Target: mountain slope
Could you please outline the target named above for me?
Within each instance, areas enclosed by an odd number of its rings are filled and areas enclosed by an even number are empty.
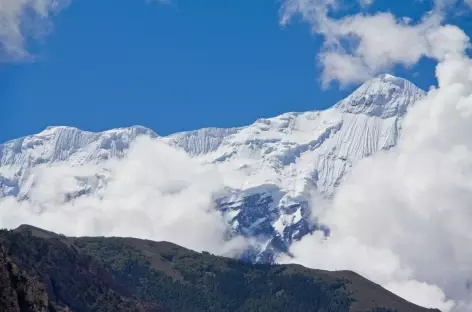
[[[334,272],[311,270],[295,265],[254,265],[205,253],[197,253],[170,243],[148,241],[130,238],[69,238],[29,226],[22,226],[14,231],[0,231],[0,244],[8,255],[8,261],[30,279],[48,287],[40,287],[42,305],[27,309],[1,311],[57,311],[42,308],[54,305],[59,309],[85,312],[92,311],[216,311],[350,311],[354,312],[381,311],[423,312],[432,311],[412,304],[390,293],[381,287],[351,272]],[[5,276],[5,267],[9,266],[0,260],[0,282]],[[0,298],[7,295],[2,287]],[[17,291],[22,285],[15,285],[12,290]]]
[[[116,129],[98,133],[87,132],[71,127],[49,127],[38,134],[6,142],[0,146],[0,196],[16,196],[20,198],[26,197],[34,182],[35,175],[32,170],[41,165],[51,166],[61,163],[66,163],[70,166],[80,166],[86,164],[98,164],[112,158],[117,158],[125,156],[130,146],[139,135],[158,136],[151,130],[139,126],[135,127]]]
[[[244,127],[227,129],[210,128],[160,137],[150,130],[142,127],[136,127],[93,133],[67,127],[51,127],[38,134],[0,144],[0,197],[13,196],[21,200],[29,200],[36,181],[35,169],[41,165],[48,166],[65,165],[78,168],[88,164],[97,165],[93,172],[85,171],[76,176],[75,184],[64,197],[68,201],[80,196],[99,194],[107,186],[108,174],[106,164],[108,159],[125,157],[131,143],[140,135],[149,135],[160,141],[182,149],[201,163],[216,165],[222,174],[228,177],[237,176],[224,192],[216,198],[217,208],[226,215],[234,234],[255,238],[260,242],[248,256],[251,261],[273,261],[274,252],[287,250],[292,242],[322,226],[312,222],[309,217],[310,211],[318,208],[310,206],[312,195],[331,197],[347,171],[360,159],[395,146],[401,131],[401,124],[408,107],[424,96],[424,92],[406,80],[388,75],[382,75],[367,82],[346,98],[327,110],[298,113],[288,113],[272,118],[260,119],[251,125]]]
[[[45,286],[36,280],[34,277],[30,276],[18,268],[7,255],[2,245],[0,245],[0,311],[14,312],[29,311],[49,312],[56,311],[60,311],[60,309],[55,309],[49,301]]]

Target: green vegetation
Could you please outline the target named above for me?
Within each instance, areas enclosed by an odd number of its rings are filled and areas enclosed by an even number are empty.
[[[38,280],[42,282],[42,288],[47,289],[49,299],[62,309],[69,308],[76,312],[85,312],[92,311],[97,312],[120,311],[143,311],[141,304],[130,296],[125,288],[121,287],[107,271],[102,268],[88,256],[77,251],[74,246],[67,245],[57,238],[45,239],[26,234],[1,231],[0,236],[1,243],[7,251],[7,256],[24,272],[30,276],[32,280]]]
[[[153,312],[173,311],[178,312],[222,311],[253,312],[301,311],[338,312],[425,312],[429,310],[415,306],[356,274],[352,272],[331,272],[307,269],[297,265],[278,265],[252,264],[204,253],[198,253],[170,243],[148,241],[129,238],[70,238],[28,226],[23,226],[14,231],[0,231],[0,262],[0,311],[17,312],[57,312],[61,311],[94,312],[148,311]]]
[[[234,260],[212,256],[207,253],[200,254],[183,249],[167,250],[163,253],[161,260],[171,262],[174,270],[182,275],[183,281],[173,278],[152,267],[153,258],[145,256],[138,248],[131,247],[129,239],[113,238],[108,239],[92,238],[81,238],[73,240],[76,245],[85,252],[100,260],[108,270],[131,289],[135,289],[137,294],[142,300],[163,302],[166,307],[173,311],[286,311],[348,311],[351,300],[343,287],[343,282],[336,280],[332,281],[296,274],[285,274],[286,266],[254,265]]]

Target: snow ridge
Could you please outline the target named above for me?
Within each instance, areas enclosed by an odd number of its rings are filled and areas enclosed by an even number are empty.
[[[34,180],[32,169],[40,165],[52,165],[64,163],[72,167],[81,166],[87,164],[98,164],[106,160],[117,157],[123,157],[134,140],[141,135],[147,135],[157,138],[158,136],[151,130],[141,126],[115,129],[97,133],[83,131],[73,127],[61,126],[57,127],[49,127],[37,134],[9,141],[0,146],[0,197],[9,195],[16,196],[26,196]]]
[[[241,128],[230,128],[226,129],[222,128],[205,128],[193,131],[177,133],[169,136],[170,144],[177,146],[184,149],[187,153],[193,156],[196,156],[216,151],[218,149],[228,136],[238,132]]]
[[[38,134],[10,141],[0,145],[0,196],[15,196],[26,199],[33,180],[32,169],[42,164],[50,166],[60,163],[73,167],[78,167],[88,164],[100,165],[104,160],[125,156],[132,142],[140,135],[147,135],[184,150],[191,156],[205,163],[216,164],[221,172],[228,175],[235,173],[243,177],[227,187],[228,191],[216,199],[218,208],[227,216],[234,233],[254,237],[262,241],[249,258],[254,261],[273,261],[274,252],[286,250],[292,241],[299,239],[319,226],[310,222],[309,213],[309,200],[314,193],[328,197],[332,196],[347,171],[361,159],[396,145],[401,129],[401,124],[408,107],[423,97],[426,93],[407,80],[389,75],[380,75],[362,85],[349,96],[328,110],[297,113],[287,113],[271,118],[261,118],[249,126],[229,129],[208,128],[161,137],[149,129],[139,126],[111,130],[99,133],[86,132],[73,127],[50,127]],[[83,183],[82,188],[70,196],[78,196],[100,191],[98,187],[106,187],[106,180],[94,183]],[[95,181],[98,179],[81,177],[81,181]],[[107,179],[102,174],[100,179]]]
[[[383,118],[390,118],[396,116],[403,116],[410,104],[415,102],[419,99],[424,96],[424,92],[419,92],[418,88],[412,83],[404,79],[387,74],[383,74],[365,83],[352,94],[334,106],[346,113],[360,114],[360,113]]]

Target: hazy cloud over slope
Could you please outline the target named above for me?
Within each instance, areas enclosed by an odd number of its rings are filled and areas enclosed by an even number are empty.
[[[148,239],[170,241],[197,250],[206,250],[221,254],[239,247],[244,241],[235,240],[225,243],[227,223],[214,207],[213,196],[223,188],[223,178],[211,167],[204,167],[182,151],[173,148],[164,143],[145,137],[140,137],[124,159],[110,161],[105,172],[93,167],[72,168],[65,165],[53,167],[38,167],[36,173],[37,178],[27,201],[19,202],[13,197],[0,200],[0,227],[13,228],[24,223],[35,225],[69,235],[129,236]],[[107,186],[99,194],[77,196],[76,190],[80,190],[81,178],[91,179],[98,172],[109,177]],[[100,182],[99,176],[96,181],[86,181],[89,186]]]

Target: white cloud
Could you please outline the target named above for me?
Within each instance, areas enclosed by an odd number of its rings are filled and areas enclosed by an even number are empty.
[[[51,17],[69,5],[72,0],[0,0],[0,62],[21,61],[32,58],[28,51],[28,41],[31,39],[36,39],[51,31],[52,27]],[[148,2],[156,2],[160,4],[171,4],[173,0],[145,0]]]
[[[402,136],[397,147],[359,162],[338,189],[330,206],[320,212],[314,211],[316,218],[332,230],[330,239],[325,240],[317,234],[306,238],[293,246],[292,251],[298,262],[315,268],[332,269],[351,269],[367,277],[409,300],[417,304],[439,308],[445,311],[472,311],[472,292],[469,286],[472,279],[472,250],[468,247],[472,242],[472,208],[472,124],[472,62],[467,56],[452,52],[457,48],[444,50],[440,47],[436,51],[445,51],[436,70],[439,88],[433,88],[424,99],[415,104],[409,111],[404,121]],[[463,34],[452,28],[442,28],[441,35],[450,42],[450,47],[463,47]]]
[[[354,78],[349,81],[363,81],[363,76],[370,75],[374,75],[381,71],[387,69],[396,63],[401,63],[409,66],[414,64],[424,55],[428,53],[428,46],[427,35],[428,27],[422,24],[411,26],[395,18],[391,13],[381,13],[372,16],[356,15],[351,17],[347,17],[339,21],[334,24],[332,33],[335,39],[335,44],[327,45],[324,53],[328,55],[332,53],[342,53],[351,57],[354,63],[362,64],[363,68],[359,68],[359,76],[362,80]],[[324,75],[325,81],[337,80],[339,77],[345,79],[342,72],[335,76],[330,76],[325,70]],[[330,63],[324,63],[324,66],[330,66]],[[344,46],[342,41],[345,41]]]
[[[51,26],[50,19],[51,14],[56,13],[69,3],[69,0],[0,0],[0,61],[16,61],[29,57],[26,47],[28,38],[36,37],[49,30]]]
[[[332,4],[308,0],[293,1],[290,10],[285,9],[284,21],[297,14],[312,25],[315,32],[323,35],[326,41],[319,58],[324,68],[324,82],[339,81],[341,85],[357,82],[397,65],[412,66],[424,56],[438,61],[436,72],[438,87],[430,90],[426,98],[410,109],[404,121],[402,136],[396,148],[364,160],[357,164],[337,191],[331,203],[322,209],[314,211],[314,217],[331,228],[331,236],[326,240],[319,232],[293,245],[291,251],[295,256],[294,261],[316,268],[327,269],[351,269],[371,279],[410,301],[428,307],[435,307],[447,311],[472,311],[472,293],[470,286],[472,279],[472,252],[469,247],[472,242],[472,209],[472,108],[472,61],[464,54],[470,43],[468,36],[458,27],[443,24],[443,15],[451,1],[437,1],[435,9],[414,25],[404,18],[398,18],[390,13],[359,14],[338,19],[327,17]],[[294,6],[295,2],[304,5]]]
[[[201,165],[182,151],[173,148],[159,141],[147,138],[139,138],[132,147],[128,156],[121,160],[113,160],[108,164],[106,173],[94,167],[86,167],[72,168],[62,165],[54,167],[39,167],[37,171],[35,185],[29,194],[29,201],[19,202],[13,198],[7,198],[0,201],[0,227],[13,228],[26,223],[69,235],[128,236],[156,240],[170,241],[197,250],[207,250],[218,254],[239,251],[246,243],[241,237],[226,243],[225,239],[227,224],[223,217],[214,207],[213,196],[223,188],[223,180],[219,173],[211,167]],[[100,192],[68,201],[68,195],[79,190],[83,179],[88,179],[87,185],[93,185],[105,179],[95,179],[95,174],[108,175],[107,184]]]
[[[388,71],[396,65],[411,66],[415,64],[423,57],[438,59],[448,53],[462,52],[467,39],[463,32],[454,27],[441,25],[445,17],[447,6],[452,1],[437,1],[434,10],[426,14],[418,23],[412,24],[410,19],[405,17],[398,18],[391,13],[378,13],[371,15],[366,15],[362,13],[346,16],[338,19],[330,17],[330,13],[339,10],[340,4],[335,0],[286,0],[281,10],[281,24],[287,24],[296,16],[301,16],[303,20],[311,25],[313,32],[322,35],[325,40],[319,59],[323,69],[322,74],[323,84],[328,85],[334,81],[338,81],[342,86],[361,82],[382,72]],[[450,35],[461,36],[463,40],[439,40],[449,38]],[[456,32],[453,34],[449,33],[444,37],[444,32]]]
[[[348,85],[353,81],[357,81],[359,80],[364,81],[368,79],[372,76],[372,72],[360,58],[347,54],[334,51],[327,51],[319,55],[320,62],[323,64],[323,75],[322,79],[324,87],[328,87],[330,82],[335,79],[343,86]]]
[[[335,234],[327,240],[323,237],[323,233],[319,232],[306,237],[292,246],[290,251],[295,255],[294,259],[283,258],[280,262],[296,263],[317,269],[332,270],[351,270],[359,273],[409,301],[427,307],[439,308],[444,312],[450,311],[456,303],[447,299],[442,289],[437,286],[414,280],[412,269],[404,264],[399,256],[388,248],[376,247],[363,243],[353,236],[343,236]]]
[[[404,282],[392,282],[385,285],[385,288],[391,291],[412,302],[416,302],[417,304],[422,306],[431,308],[433,307],[441,310],[442,311],[449,311],[454,308],[457,308],[452,300],[447,300],[443,291],[439,287],[422,282],[420,282],[413,280],[409,280]]]
[[[440,26],[438,18],[434,16],[427,18],[420,24],[411,25],[402,19],[396,19],[391,13],[380,13],[372,16],[358,15],[342,19],[336,23],[336,27],[332,32],[337,39],[336,45],[326,45],[322,60],[324,68],[323,79],[326,83],[337,80],[343,84],[362,81],[368,76],[372,76],[390,69],[395,65],[399,64],[409,67],[415,64],[423,57],[433,58],[440,61],[446,56],[462,54],[468,45],[468,38],[463,31],[453,26]],[[353,76],[346,71],[336,72],[329,71],[329,69],[336,65],[336,59],[329,59],[330,55],[340,55],[349,60],[357,69],[357,76]],[[348,47],[344,48],[339,42],[347,42]]]

